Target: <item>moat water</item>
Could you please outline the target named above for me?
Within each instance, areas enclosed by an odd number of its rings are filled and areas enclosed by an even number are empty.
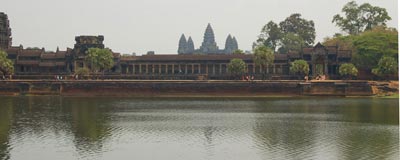
[[[399,159],[399,99],[360,98],[329,98],[325,97],[285,98],[237,99],[215,98],[211,99],[165,98],[147,98],[143,99],[125,98],[83,98],[63,97],[29,96],[27,97],[0,97],[0,159],[25,160],[45,160],[99,159],[184,160],[214,160],[227,159],[231,160],[284,159]]]

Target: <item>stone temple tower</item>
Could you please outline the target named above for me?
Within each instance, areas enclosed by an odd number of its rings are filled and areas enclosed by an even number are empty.
[[[203,53],[209,54],[210,53],[218,53],[219,51],[219,49],[215,41],[215,38],[213,30],[210,24],[209,23],[204,34],[204,38],[201,46],[200,47],[200,51]]]
[[[184,34],[182,34],[179,41],[178,52],[178,54],[185,54],[187,49],[187,43],[188,43],[186,39]]]
[[[0,49],[6,49],[10,47],[12,43],[11,33],[11,29],[9,25],[9,22],[7,14],[0,12]]]

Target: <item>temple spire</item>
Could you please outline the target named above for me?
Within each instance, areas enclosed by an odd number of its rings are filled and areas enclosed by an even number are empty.
[[[214,31],[213,30],[210,24],[210,22],[207,26],[206,30],[205,30],[203,42],[200,48],[200,50],[204,53],[217,53],[218,51],[218,47],[215,41]]]
[[[179,41],[178,52],[178,54],[185,54],[186,52],[187,46],[187,42],[184,34],[182,34]]]
[[[228,54],[233,53],[233,44],[234,46],[232,36],[229,34],[226,40],[225,45],[225,53]]]
[[[195,52],[194,43],[191,37],[189,36],[187,44],[187,48],[186,52],[189,54],[193,54],[194,50]]]
[[[240,49],[238,47],[238,43],[235,37],[233,37],[232,41],[233,47],[233,51]]]

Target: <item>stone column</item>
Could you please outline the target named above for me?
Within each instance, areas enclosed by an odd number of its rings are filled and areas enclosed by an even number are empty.
[[[145,67],[146,71],[145,73],[148,74],[148,64],[146,64],[146,69]]]
[[[198,73],[201,74],[201,64],[198,64]]]
[[[141,74],[142,73],[141,64],[139,64],[139,74]]]
[[[229,72],[227,64],[224,64],[226,69],[226,73],[228,73]]]
[[[222,64],[219,64],[219,68],[220,66],[219,71],[220,76],[222,73]]]
[[[312,64],[312,73],[315,78],[316,74],[316,72],[315,74],[316,70],[316,64]]]
[[[213,70],[212,74],[215,75],[215,64],[213,64]]]
[[[165,73],[168,74],[168,64],[165,64]]]
[[[174,70],[175,65],[173,63],[172,66],[172,73],[174,76],[175,68]]]
[[[178,68],[179,72],[183,71],[181,69],[181,64],[178,64]]]
[[[208,76],[208,64],[206,64],[206,73]]]
[[[154,69],[155,65],[153,63],[152,65],[152,74],[156,73],[155,72],[155,67]]]
[[[127,65],[125,73],[126,74],[130,73],[129,72],[129,65]]]
[[[189,73],[187,72],[188,66],[189,65],[185,64],[185,74]]]
[[[194,64],[192,64],[192,72],[190,73],[195,74],[194,68]]]
[[[328,63],[326,61],[324,64],[324,75],[326,75],[327,76],[329,72],[328,71]]]
[[[277,65],[273,64],[273,74],[276,74],[276,66]]]

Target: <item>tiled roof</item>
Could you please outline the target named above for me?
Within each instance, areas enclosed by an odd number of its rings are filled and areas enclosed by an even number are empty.
[[[239,58],[245,60],[252,60],[253,55],[143,55],[141,56],[136,56],[136,60],[139,61],[188,61],[193,60],[197,61],[214,60],[228,60],[228,61],[234,58]],[[130,59],[128,60],[135,59],[133,58],[124,58],[124,60]]]
[[[37,60],[18,60],[16,64],[25,65],[38,65],[39,63],[39,61]]]
[[[21,56],[28,57],[38,57],[42,54],[43,50],[29,49],[25,49],[27,50],[23,50],[17,55]]]

